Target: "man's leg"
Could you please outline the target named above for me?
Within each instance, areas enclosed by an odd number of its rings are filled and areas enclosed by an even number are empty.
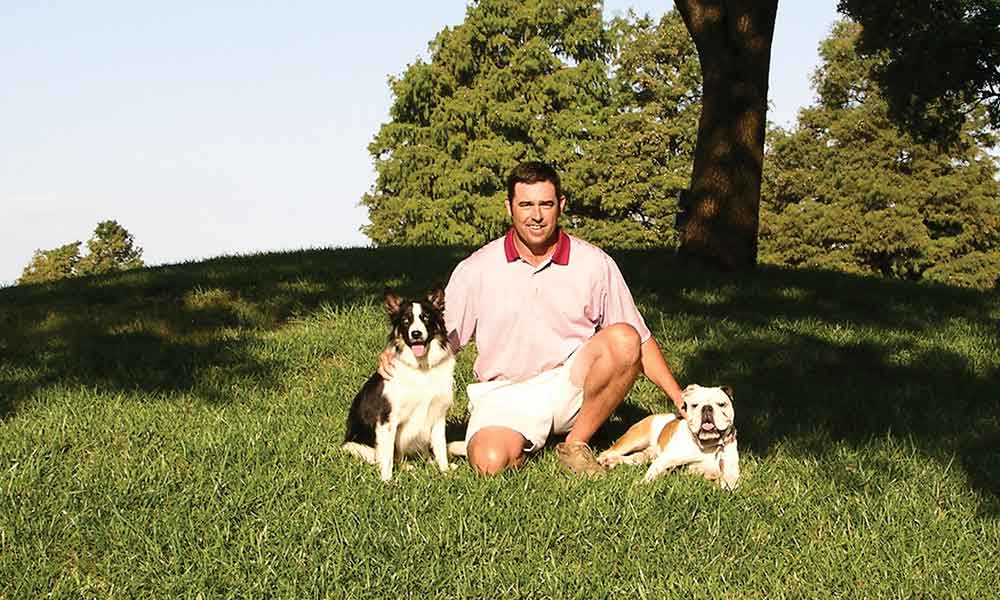
[[[501,426],[488,426],[477,431],[469,442],[467,448],[468,461],[480,475],[491,475],[506,469],[520,467],[524,462],[526,457],[524,451],[526,440],[522,434],[512,429]]]
[[[566,442],[587,442],[622,402],[641,371],[641,340],[638,333],[631,325],[619,323],[599,331],[581,348],[571,367],[570,378],[572,384],[583,387],[583,402],[575,423],[566,437]]]

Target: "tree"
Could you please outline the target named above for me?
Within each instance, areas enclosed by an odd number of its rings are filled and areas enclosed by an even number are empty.
[[[867,57],[882,57],[873,76],[888,102],[891,117],[922,138],[954,142],[971,107],[984,106],[993,128],[1000,128],[1000,0],[894,0],[875,2],[868,0],[839,0],[839,10],[865,27],[857,41],[859,53]]]
[[[24,268],[18,284],[40,283],[68,278],[75,276],[77,264],[80,260],[80,242],[78,241],[48,250],[39,249],[34,252],[31,262]]]
[[[690,216],[681,236],[679,254],[728,270],[754,268],[757,258],[758,214],[763,161],[770,53],[778,0],[674,0],[697,49],[703,80],[703,95],[689,196]]]
[[[874,77],[887,57],[860,56],[855,49],[863,28],[854,22],[839,22],[820,48],[821,63],[812,80],[818,96],[817,104],[800,111],[798,125],[791,131],[776,129],[770,132],[762,200],[761,261],[770,263],[836,269],[851,272],[961,284],[983,288],[993,287],[1000,278],[1000,183],[995,180],[998,164],[987,150],[995,144],[984,109],[973,111],[948,148],[896,128],[889,104]]]
[[[81,242],[77,241],[51,250],[36,250],[30,263],[25,268],[18,282],[19,284],[40,283],[79,276],[103,274],[141,267],[144,263],[141,259],[142,249],[136,246],[132,235],[116,221],[110,220],[98,223],[91,238],[87,243],[89,253],[81,258],[80,251]]]
[[[98,224],[91,239],[87,243],[89,253],[81,259],[77,269],[79,275],[97,275],[140,267],[144,264],[141,259],[142,249],[135,246],[133,236],[123,227],[115,221],[107,220]]]
[[[394,98],[390,121],[382,126],[370,146],[378,176],[372,191],[362,198],[371,223],[362,229],[375,244],[478,244],[499,236],[507,227],[505,178],[512,167],[523,160],[543,160],[559,168],[569,203],[564,227],[597,243],[619,247],[644,247],[669,243],[672,237],[673,191],[685,187],[698,104],[698,70],[693,48],[676,14],[666,15],[658,22],[632,15],[605,24],[599,6],[590,0],[480,0],[470,4],[463,24],[441,32],[432,43],[430,62],[416,61],[400,77],[389,79]]]

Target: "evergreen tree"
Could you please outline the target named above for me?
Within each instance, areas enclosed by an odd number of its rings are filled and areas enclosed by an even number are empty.
[[[813,78],[818,104],[800,111],[798,124],[792,131],[772,130],[767,156],[761,219],[761,261],[770,263],[840,269],[846,271],[992,288],[1000,277],[1000,193],[996,161],[986,150],[995,145],[984,110],[974,110],[956,136],[956,143],[944,149],[937,143],[922,142],[895,127],[886,101],[873,77],[885,58],[859,56],[855,48],[861,25],[846,21],[836,24],[830,37],[820,45],[821,64]]]
[[[480,244],[501,235],[507,226],[505,178],[512,167],[524,160],[543,160],[559,169],[569,202],[564,227],[601,245],[637,247],[670,243],[674,195],[688,175],[698,102],[696,56],[676,14],[669,14],[659,23],[631,16],[606,24],[598,5],[588,0],[481,0],[471,3],[462,25],[442,31],[431,44],[431,62],[418,61],[389,83],[395,96],[390,122],[383,125],[370,146],[378,176],[372,191],[361,200],[369,210],[370,224],[362,230],[377,244]]]
[[[849,0],[839,0],[838,9],[865,27],[858,41],[858,49],[864,55],[885,57],[876,64],[875,78],[887,100],[892,118],[923,138],[952,142],[964,121],[970,105],[980,105],[985,108],[994,128],[1000,128],[1000,0]]]
[[[79,241],[49,250],[36,250],[30,263],[25,268],[18,282],[19,284],[40,283],[78,276],[97,275],[141,267],[143,263],[141,259],[142,249],[136,246],[132,235],[116,221],[108,220],[98,224],[91,239],[87,241],[88,254],[81,258]]]
[[[123,227],[115,221],[107,220],[98,224],[91,239],[87,243],[89,253],[80,260],[77,271],[78,275],[95,275],[141,267],[144,263],[141,259],[142,249],[135,246],[133,236]]]
[[[77,264],[80,260],[80,248],[81,242],[79,241],[48,250],[35,250],[31,262],[24,268],[21,276],[18,280],[18,284],[25,284],[40,283],[68,278],[75,276]]]

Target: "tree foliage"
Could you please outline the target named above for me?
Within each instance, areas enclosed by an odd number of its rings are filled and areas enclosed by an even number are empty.
[[[861,25],[846,21],[838,23],[820,49],[821,64],[813,79],[819,102],[800,112],[798,124],[792,131],[771,131],[762,203],[761,260],[770,263],[807,266],[992,288],[1000,277],[1000,193],[996,161],[986,150],[995,145],[984,109],[973,111],[948,149],[895,128],[890,107],[875,79],[887,57],[865,57],[856,52],[856,41],[862,33]]]
[[[687,186],[699,99],[699,72],[694,49],[677,14],[669,13],[658,22],[632,15],[605,24],[598,4],[588,0],[479,0],[470,4],[463,24],[443,30],[430,45],[430,62],[416,61],[399,77],[389,79],[394,98],[390,121],[382,126],[370,146],[378,176],[372,191],[362,198],[371,222],[362,229],[375,244],[476,244],[499,236],[507,227],[505,178],[511,167],[524,160],[544,160],[559,169],[569,202],[564,227],[597,243],[621,247],[641,247],[671,243],[675,191]]]
[[[878,58],[874,78],[888,102],[890,115],[920,137],[955,142],[971,106],[984,106],[994,128],[1000,128],[1000,0],[893,0],[874,2],[867,0],[839,0],[839,10],[863,26],[863,32],[857,39],[858,49],[863,56]]]
[[[63,279],[75,276],[77,272],[77,266],[80,260],[80,242],[76,241],[53,249],[45,250],[39,249],[35,251],[29,264],[24,268],[21,276],[18,281],[19,284],[41,283]]]
[[[142,249],[136,246],[132,235],[123,227],[115,221],[109,220],[98,224],[91,239],[87,241],[88,254],[81,258],[78,268],[78,275],[96,275],[135,268],[143,266],[141,258]]]
[[[98,275],[140,267],[144,265],[141,259],[142,249],[136,246],[132,235],[116,221],[108,220],[99,223],[87,243],[88,253],[81,257],[80,250],[81,242],[75,242],[49,250],[36,250],[30,263],[24,269],[18,284],[40,283],[79,276]]]

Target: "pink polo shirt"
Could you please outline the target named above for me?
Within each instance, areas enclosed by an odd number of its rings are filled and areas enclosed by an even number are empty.
[[[600,328],[621,322],[632,324],[644,343],[651,335],[615,262],[599,248],[562,232],[553,256],[536,268],[519,257],[513,242],[514,231],[510,230],[506,236],[490,242],[457,265],[446,288],[445,321],[452,344],[458,348],[475,339],[479,353],[473,368],[479,381],[498,379],[523,380],[560,364]]]

